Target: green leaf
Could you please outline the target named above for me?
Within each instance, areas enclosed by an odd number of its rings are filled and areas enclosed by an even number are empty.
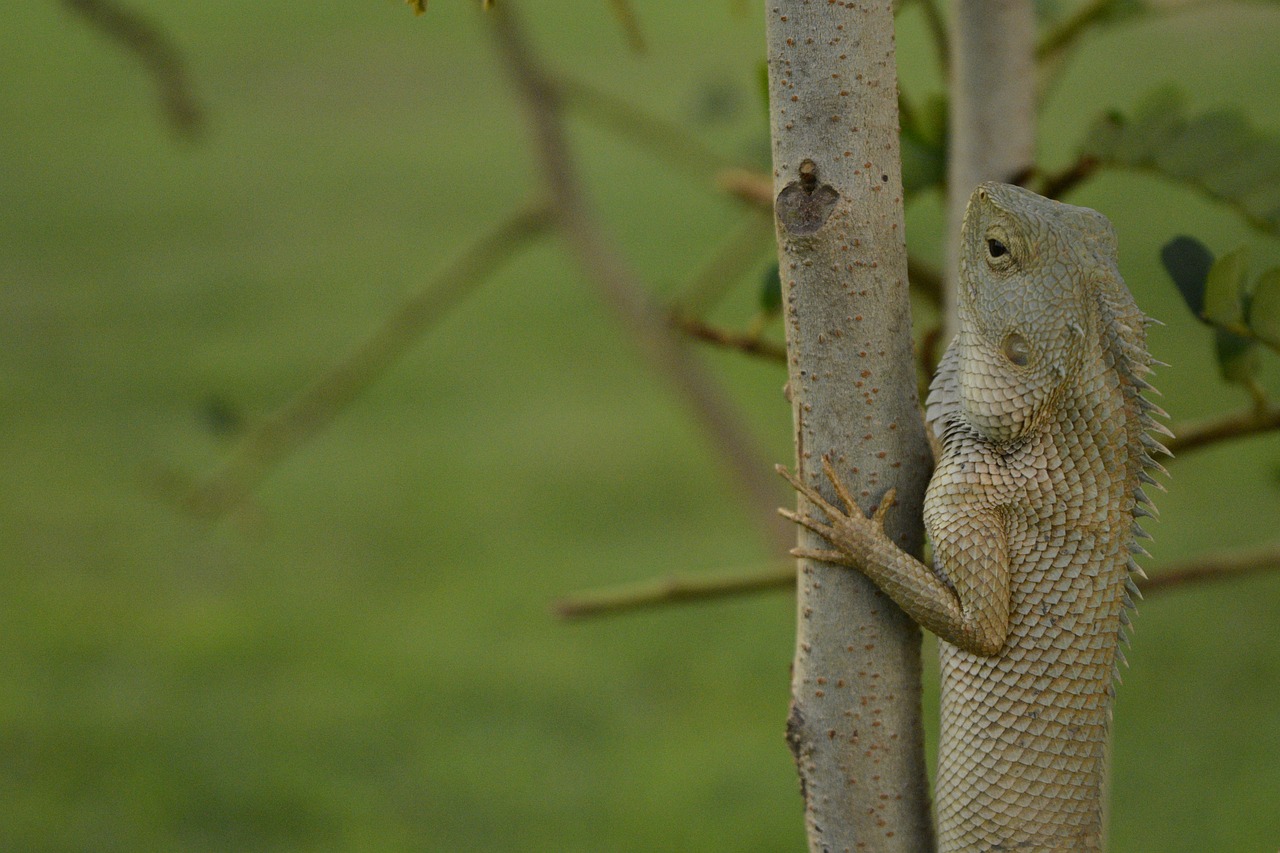
[[[1202,316],[1215,325],[1237,332],[1248,330],[1244,320],[1244,300],[1247,265],[1247,247],[1242,247],[1219,258],[1209,271],[1206,283]]]
[[[1080,157],[1105,166],[1139,169],[1187,184],[1211,199],[1231,205],[1253,228],[1280,237],[1280,140],[1259,131],[1239,111],[1219,109],[1192,116],[1185,97],[1175,89],[1163,86],[1142,99],[1129,116],[1109,111],[1094,122],[1081,145]]]
[[[781,312],[782,296],[779,265],[775,263],[766,269],[762,277],[759,298],[760,311],[771,316]]]
[[[1255,284],[1249,308],[1249,326],[1256,338],[1274,349],[1280,352],[1280,267],[1264,272]]]
[[[1258,348],[1255,341],[1245,338],[1223,329],[1217,329],[1215,337],[1215,349],[1221,375],[1227,381],[1248,386],[1254,383],[1259,370]]]
[[[1160,254],[1162,263],[1191,311],[1202,322],[1207,322],[1203,316],[1207,279],[1214,262],[1214,255],[1202,242],[1190,236],[1180,235],[1164,245]]]

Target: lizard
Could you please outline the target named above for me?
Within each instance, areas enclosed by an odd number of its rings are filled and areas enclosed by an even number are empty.
[[[896,547],[882,527],[896,494],[889,489],[868,518],[825,457],[823,468],[843,509],[779,466],[778,470],[825,519],[803,510],[780,512],[828,541],[830,549],[796,548],[794,556],[845,565],[863,572],[913,619],[940,639],[941,723],[935,804],[939,851],[1101,851],[1105,842],[1104,801],[1114,684],[1141,571],[1133,557],[1146,554],[1137,517],[1155,515],[1145,489],[1164,469],[1153,456],[1169,452],[1150,432],[1172,434],[1152,416],[1168,415],[1144,396],[1155,361],[1146,350],[1146,326],[1155,322],[1140,311],[1118,272],[1116,231],[1100,212],[1047,199],[1017,186],[985,182],[972,193],[963,220],[958,284],[959,326],[931,382],[924,417],[941,451],[924,500],[924,524],[934,550],[932,568]]]

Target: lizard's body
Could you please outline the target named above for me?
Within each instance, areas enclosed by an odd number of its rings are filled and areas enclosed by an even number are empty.
[[[1001,184],[983,184],[970,199],[962,237],[959,333],[944,357],[931,389],[926,415],[943,448],[925,500],[925,524],[934,545],[934,569],[895,548],[879,525],[893,497],[889,494],[872,520],[863,517],[828,465],[827,469],[850,514],[829,505],[809,487],[797,486],[829,516],[830,524],[793,516],[831,541],[836,551],[799,550],[800,555],[854,565],[870,577],[912,617],[943,640],[941,737],[936,798],[940,851],[1096,851],[1102,848],[1104,783],[1112,689],[1134,552],[1135,514],[1143,514],[1145,469],[1158,466],[1149,456],[1152,406],[1141,397],[1151,360],[1145,348],[1145,319],[1118,275],[1113,230],[1102,215]]]

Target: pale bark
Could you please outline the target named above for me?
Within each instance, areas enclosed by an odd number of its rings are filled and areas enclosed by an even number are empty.
[[[955,289],[961,225],[968,198],[979,183],[990,180],[1014,181],[1033,165],[1035,130],[1035,16],[1031,0],[956,0],[951,31],[951,103],[948,191],[948,244],[946,274],[944,341],[950,341],[957,328]]]
[[[921,501],[932,462],[919,416],[911,345],[898,130],[892,3],[813,3],[802,0],[772,0],[766,5],[776,215],[788,343],[789,383],[800,477],[816,483],[822,479],[820,459],[825,454],[869,510],[890,487],[897,487],[900,503],[888,514],[888,533],[905,549],[918,555],[922,544]],[[799,771],[812,850],[922,851],[932,849],[920,706],[920,630],[863,576],[849,569],[803,560],[799,563],[797,644],[788,735]],[[802,530],[800,545],[820,549],[825,543]],[[819,486],[834,499],[828,483]]]

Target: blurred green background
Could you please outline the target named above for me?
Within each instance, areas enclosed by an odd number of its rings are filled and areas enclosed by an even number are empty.
[[[565,625],[548,608],[560,593],[669,573],[763,569],[769,555],[704,439],[668,389],[641,366],[623,331],[552,241],[523,254],[461,305],[325,432],[274,470],[247,513],[213,526],[186,515],[159,485],[174,472],[198,478],[227,456],[243,424],[260,420],[376,329],[381,319],[535,189],[520,112],[500,75],[476,3],[434,3],[422,18],[394,0],[359,4],[168,3],[131,0],[178,44],[210,123],[197,142],[178,140],[158,116],[153,83],[132,58],[52,0],[13,5],[0,32],[0,393],[0,849],[21,851],[252,850],[803,850],[802,813],[784,737],[793,613],[785,592]],[[1264,576],[1163,595],[1143,606],[1117,709],[1112,839],[1116,851],[1273,851],[1280,842],[1280,576]],[[686,128],[727,157],[762,165],[768,140],[755,80],[764,38],[755,3],[635,3],[649,51],[633,54],[607,2],[524,3],[536,44],[554,66]],[[1043,162],[1062,167],[1101,108],[1129,108],[1158,83],[1179,81],[1197,108],[1235,104],[1259,127],[1280,135],[1280,9],[1232,4],[1110,28],[1088,39],[1049,98],[1041,127]],[[1208,330],[1194,322],[1159,268],[1158,248],[1175,233],[1192,233],[1220,252],[1251,242],[1257,267],[1280,264],[1280,243],[1253,235],[1229,211],[1145,175],[1106,173],[1070,197],[1108,213],[1120,232],[1123,270],[1141,305],[1170,324],[1151,335],[1166,407],[1178,422],[1244,408],[1246,397],[1217,380]],[[573,137],[607,226],[659,296],[669,298],[748,212],[635,143],[578,120]],[[1162,497],[1153,571],[1166,561],[1274,540],[1280,530],[1280,434],[1207,450],[1176,463],[1171,494]],[[792,457],[781,367],[701,349],[777,462]],[[914,98],[940,88],[917,9],[901,19],[901,77]],[[926,194],[909,211],[909,240],[920,257],[938,258],[939,199]],[[729,327],[749,321],[768,246],[713,319]],[[1262,381],[1280,395],[1280,371],[1270,357]]]

